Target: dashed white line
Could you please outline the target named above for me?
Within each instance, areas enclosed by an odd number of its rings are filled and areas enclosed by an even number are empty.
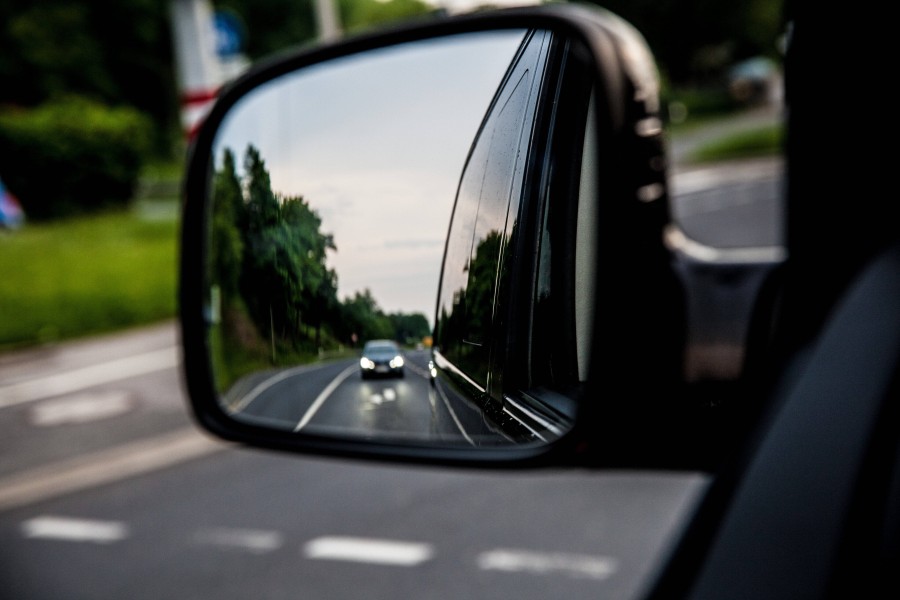
[[[348,367],[337,376],[326,386],[315,400],[294,429],[295,433],[307,425],[331,394],[348,376],[356,371],[357,367],[355,364]]]
[[[30,422],[36,426],[43,427],[49,427],[67,424],[79,424],[113,417],[128,412],[134,405],[127,392],[119,390],[112,390],[101,393],[83,393],[38,403],[30,412]]]
[[[606,579],[617,571],[617,562],[614,558],[599,556],[558,553],[543,553],[523,550],[505,549],[498,549],[481,554],[478,558],[478,566],[483,570],[490,570],[512,572],[524,572],[543,575],[564,573],[577,577],[596,579]]]
[[[123,540],[128,536],[128,529],[126,525],[120,522],[79,519],[51,516],[41,516],[24,522],[21,527],[24,537],[35,539],[49,539],[78,542],[89,542],[103,544],[107,544]]]
[[[440,387],[437,387],[437,392],[441,400],[461,434],[470,445],[475,446],[475,443],[466,431],[456,414]]]
[[[103,363],[71,370],[46,377],[24,381],[0,387],[0,408],[5,408],[49,397],[72,393],[91,387],[176,367],[179,363],[178,353],[174,347],[164,349],[118,359]]]
[[[263,530],[239,529],[220,528],[201,531],[195,536],[198,543],[222,547],[227,547],[245,550],[255,554],[263,554],[277,550],[283,546],[283,536],[280,532]]]
[[[378,539],[350,537],[321,537],[307,543],[304,548],[304,555],[309,559],[346,561],[384,565],[413,567],[432,559],[434,553],[431,544]]]

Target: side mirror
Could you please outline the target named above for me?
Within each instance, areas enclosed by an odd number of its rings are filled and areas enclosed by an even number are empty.
[[[642,39],[630,26],[603,10],[561,5],[455,17],[294,53],[260,64],[225,90],[199,131],[191,151],[185,191],[180,288],[185,377],[194,413],[204,427],[223,438],[277,449],[398,460],[474,464],[570,462],[607,444],[654,410],[666,388],[675,385],[680,368],[682,301],[662,238],[668,215],[656,68]],[[627,399],[613,389],[626,383]]]

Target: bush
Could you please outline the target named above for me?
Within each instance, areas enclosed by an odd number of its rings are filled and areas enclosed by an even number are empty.
[[[668,107],[664,115],[668,121],[677,124],[688,118],[705,118],[719,116],[732,112],[740,107],[725,88],[708,87],[710,88],[702,88],[664,89],[662,96],[663,106]]]
[[[0,176],[10,190],[20,201],[27,216],[32,219],[46,219],[90,212],[103,208],[126,205],[133,197],[142,167],[149,153],[152,129],[148,118],[134,108],[110,107],[83,98],[71,97],[30,109],[11,109],[0,113]]]

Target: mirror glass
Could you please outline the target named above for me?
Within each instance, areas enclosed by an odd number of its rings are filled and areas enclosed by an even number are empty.
[[[209,207],[208,330],[212,369],[223,408],[236,419],[288,431],[349,437],[473,446],[520,443],[482,422],[473,428],[435,391],[432,341],[443,255],[460,178],[484,117],[529,31],[493,31],[450,36],[396,45],[313,65],[276,78],[250,92],[233,106],[219,128],[213,147]]]

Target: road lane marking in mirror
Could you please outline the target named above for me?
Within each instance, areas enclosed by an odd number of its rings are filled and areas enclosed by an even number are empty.
[[[307,425],[327,399],[340,384],[351,374],[356,372],[357,368],[355,364],[348,367],[337,376],[326,386],[315,400],[294,429],[294,432],[297,432]]]
[[[566,573],[574,577],[581,577],[595,579],[606,579],[615,573],[618,567],[616,559],[609,557],[559,553],[543,553],[531,551],[510,549],[496,549],[479,555],[477,562],[479,568],[485,570],[532,573],[541,575]]]
[[[258,384],[249,392],[240,399],[240,401],[229,407],[229,411],[232,415],[243,411],[262,393],[274,385],[291,377],[299,373],[310,370],[308,365],[303,365],[285,370],[266,379]]]
[[[274,531],[241,529],[218,528],[198,532],[195,537],[197,543],[235,549],[246,550],[254,554],[263,554],[280,549],[284,544],[283,536],[280,532]]]
[[[113,390],[95,394],[85,393],[42,402],[33,407],[30,412],[30,422],[34,425],[40,427],[49,427],[70,424],[80,424],[114,417],[129,412],[135,405],[128,392],[119,390]]]
[[[729,164],[728,168],[714,167],[707,167],[691,170],[686,170],[673,173],[671,180],[671,192],[673,196],[679,196],[716,188],[726,184],[778,177],[783,177],[784,167],[781,161],[766,158],[756,161],[747,161],[736,164]]]
[[[41,516],[24,522],[21,527],[23,535],[27,538],[36,539],[49,539],[78,542],[89,542],[103,544],[107,544],[123,540],[128,536],[128,529],[125,524],[117,522],[79,519],[51,516]]]
[[[312,540],[305,545],[303,550],[305,557],[318,560],[335,560],[373,564],[400,566],[415,566],[430,560],[434,554],[431,544],[390,540],[349,537],[323,537]]]
[[[785,260],[787,256],[785,248],[778,246],[738,248],[719,248],[700,243],[688,237],[681,228],[671,223],[664,230],[664,241],[670,249],[696,261],[707,263],[742,264],[773,263],[779,263]]]
[[[63,372],[50,376],[16,383],[0,387],[0,408],[5,408],[46,398],[68,394],[96,386],[176,367],[180,364],[177,348],[171,347]]]
[[[441,399],[443,404],[453,420],[462,435],[470,445],[475,446],[475,443],[467,433],[445,395],[439,386],[436,390]]]
[[[225,443],[212,440],[192,427],[186,429],[93,453],[10,476],[0,480],[0,510],[18,507],[63,494],[81,490],[159,469],[212,453],[228,447]]]

